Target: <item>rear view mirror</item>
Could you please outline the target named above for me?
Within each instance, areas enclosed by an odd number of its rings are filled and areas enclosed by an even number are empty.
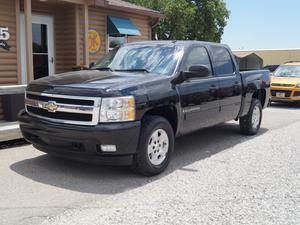
[[[210,75],[210,71],[208,67],[205,65],[194,65],[190,67],[189,70],[184,72],[184,75],[186,79],[192,78],[203,77],[208,77]]]

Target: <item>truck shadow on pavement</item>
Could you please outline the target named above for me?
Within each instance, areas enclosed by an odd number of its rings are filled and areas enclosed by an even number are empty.
[[[170,174],[177,170],[182,170],[193,173],[197,172],[197,170],[186,168],[191,164],[198,162],[228,149],[236,145],[250,140],[268,131],[262,127],[258,135],[249,137],[239,134],[239,126],[235,123],[226,123],[210,128],[201,130],[197,132],[181,137],[176,140],[174,155],[168,168],[163,174],[155,177],[146,178],[133,173],[126,167],[116,167],[92,165],[75,162],[57,158],[46,155],[42,155],[37,157],[20,161],[10,166],[11,170],[33,181],[61,188],[84,193],[103,194],[114,194],[124,192],[145,185]]]

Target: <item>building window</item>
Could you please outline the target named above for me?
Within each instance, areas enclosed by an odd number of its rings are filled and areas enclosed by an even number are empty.
[[[108,37],[108,47],[109,45],[108,50],[110,51],[116,47],[120,46],[126,43],[127,43],[127,35],[121,35],[123,34],[115,35],[109,34]]]
[[[133,23],[130,19],[126,18],[111,16],[107,16],[107,24],[108,44],[108,51],[109,51],[115,48],[124,44],[128,42],[128,36],[141,36],[141,32],[138,29]]]

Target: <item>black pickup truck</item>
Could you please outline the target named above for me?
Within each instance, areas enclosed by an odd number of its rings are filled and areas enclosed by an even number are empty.
[[[228,46],[219,44],[194,41],[149,41],[126,44],[120,48],[110,52],[90,69],[51,76],[34,81],[28,85],[25,102],[26,110],[20,112],[19,117],[20,128],[25,139],[32,143],[34,147],[44,152],[61,157],[82,161],[113,165],[130,165],[136,171],[144,175],[154,175],[162,172],[168,166],[174,147],[174,141],[175,137],[231,120],[239,120],[241,132],[247,135],[255,135],[260,128],[262,116],[262,109],[266,107],[269,101],[270,85],[269,71],[263,70],[239,72],[237,64]]]

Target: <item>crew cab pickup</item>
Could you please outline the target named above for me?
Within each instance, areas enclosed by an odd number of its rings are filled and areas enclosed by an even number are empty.
[[[51,76],[31,82],[27,87],[25,103],[26,109],[19,114],[19,121],[21,130],[25,139],[33,144],[37,149],[55,156],[82,161],[113,165],[130,165],[132,169],[144,175],[150,176],[158,174],[165,170],[170,161],[174,146],[175,137],[232,120],[239,120],[241,132],[247,135],[254,135],[259,131],[262,118],[262,109],[266,107],[269,101],[270,93],[270,76],[267,70],[239,72],[238,67],[230,48],[226,45],[194,41],[147,41],[127,44],[110,52],[90,69]]]

